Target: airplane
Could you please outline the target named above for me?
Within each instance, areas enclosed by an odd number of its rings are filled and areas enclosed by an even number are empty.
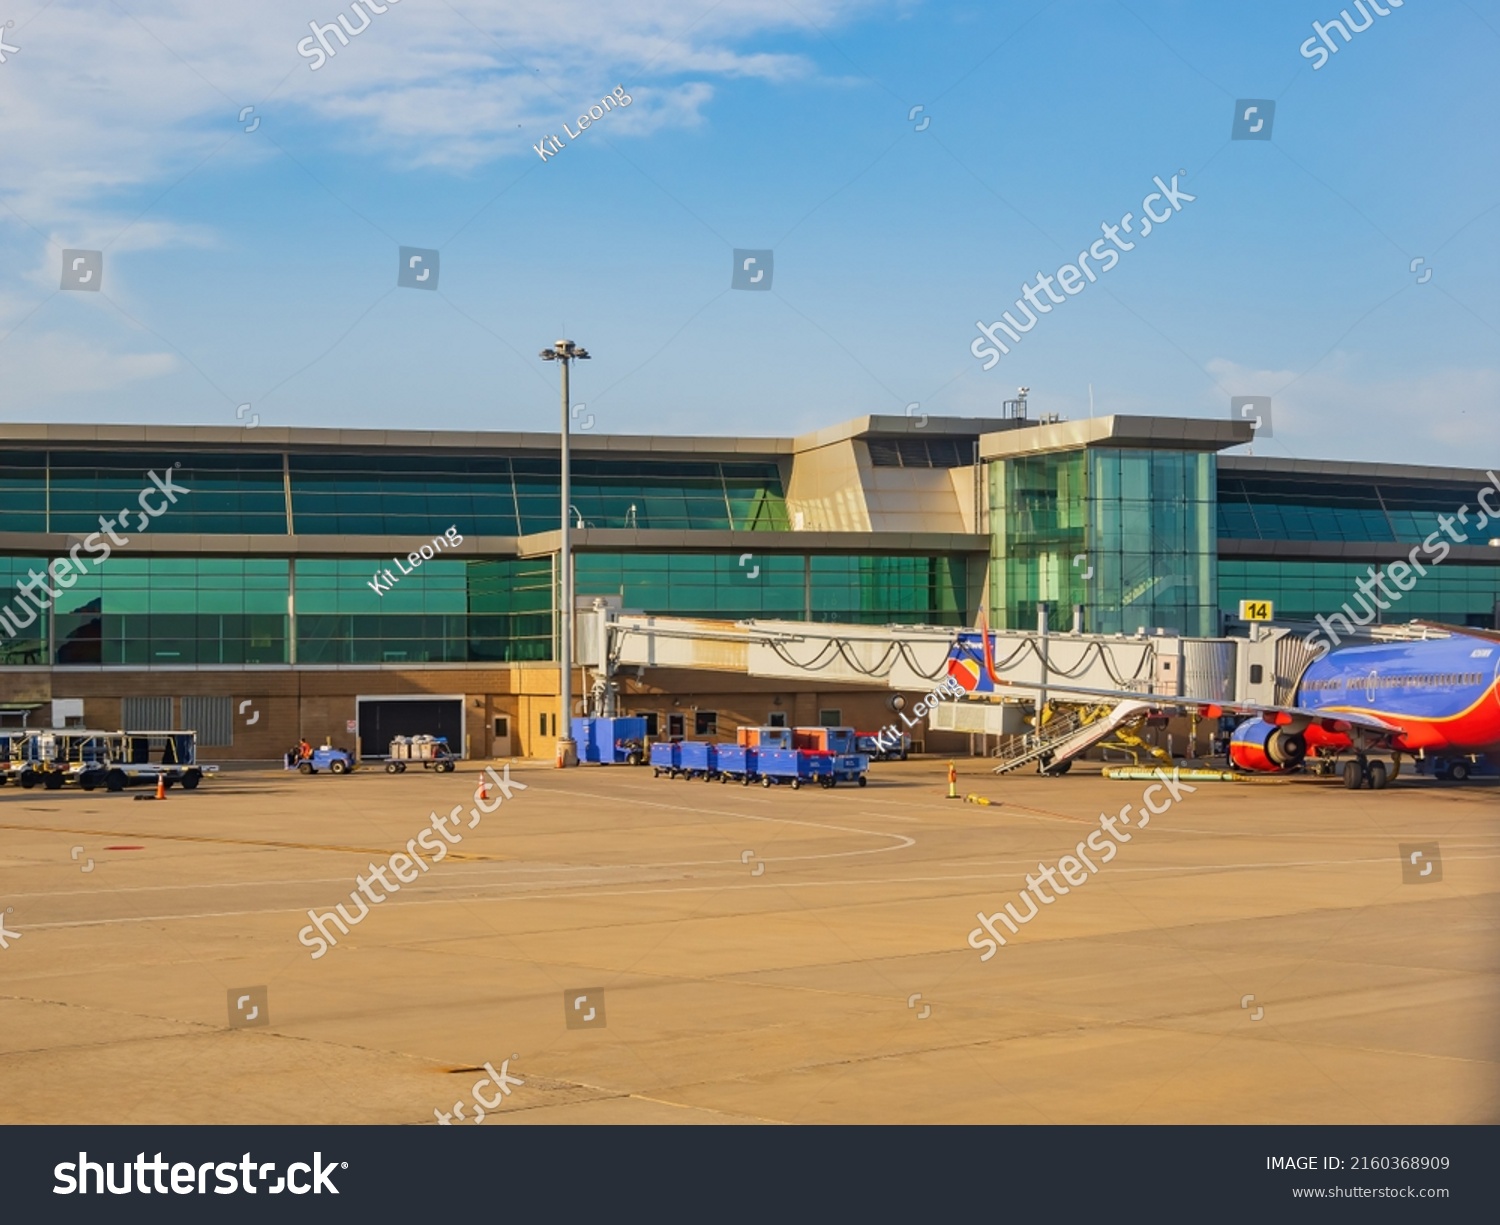
[[[1370,761],[1372,753],[1413,754],[1436,758],[1435,776],[1461,782],[1470,776],[1469,756],[1500,752],[1500,632],[1416,620],[1416,625],[1448,633],[1449,637],[1338,647],[1311,661],[1297,682],[1290,705],[1266,705],[1126,691],[1070,687],[1064,679],[1047,681],[1047,693],[1150,703],[1156,708],[1195,709],[1211,719],[1227,713],[1250,715],[1232,733],[1228,753],[1234,766],[1248,772],[1283,773],[1299,769],[1309,757],[1353,753],[1342,769],[1345,788],[1383,790],[1391,778],[1384,761]],[[1035,691],[1039,685],[1006,680],[996,674],[991,636],[982,618],[978,632],[962,632],[949,654],[948,672],[969,692],[1010,688]]]

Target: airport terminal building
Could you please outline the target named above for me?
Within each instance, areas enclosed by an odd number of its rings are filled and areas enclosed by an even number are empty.
[[[0,726],[47,726],[62,712],[92,728],[196,728],[206,758],[272,759],[300,737],[379,752],[392,734],[442,733],[472,756],[551,756],[556,733],[560,449],[556,434],[146,426],[2,425],[0,442]],[[973,625],[982,608],[995,628],[1033,628],[1044,602],[1054,631],[1071,627],[1077,605],[1088,631],[1131,634],[1144,627],[1206,637],[1234,622],[1241,599],[1271,601],[1278,621],[1310,620],[1347,602],[1360,581],[1449,525],[1450,549],[1383,618],[1494,626],[1500,607],[1500,523],[1480,530],[1475,496],[1493,480],[1485,471],[1223,455],[1252,438],[1245,422],[1118,416],[1086,421],[869,416],[794,438],[574,436],[570,520],[578,606],[603,598],[626,611],[727,620],[772,619],[868,624]],[[620,703],[662,735],[721,736],[748,722],[883,724],[886,694],[846,686],[820,690],[717,673],[647,669],[626,679]]]

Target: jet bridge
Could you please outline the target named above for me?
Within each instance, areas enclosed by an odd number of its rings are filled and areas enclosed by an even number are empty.
[[[1008,630],[989,631],[992,671],[1004,684],[996,686],[978,662],[982,631],[965,628],[762,620],[731,621],[625,614],[598,601],[577,638],[584,647],[578,662],[600,670],[599,691],[612,692],[614,672],[621,667],[706,669],[815,687],[829,683],[863,685],[908,692],[927,690],[952,675],[965,687],[967,701],[941,704],[932,724],[935,730],[996,733],[1013,730],[1013,722],[1002,726],[1003,708],[1034,704],[1058,687],[1159,694],[1166,699],[1185,695],[1209,701],[1272,700],[1294,685],[1308,654],[1287,631],[1257,628],[1251,638],[1186,638],[1160,630],[1131,636]]]

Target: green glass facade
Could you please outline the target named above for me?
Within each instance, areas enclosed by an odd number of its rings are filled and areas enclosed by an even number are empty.
[[[1073,558],[1088,551],[1087,497],[1088,476],[1086,451],[1020,457],[988,465],[991,540],[990,603],[992,625],[997,628],[1035,628],[1039,602],[1049,601],[1049,626],[1061,629],[1071,624],[1071,605],[1089,601],[1089,587],[1083,576],[1086,568],[1071,565]]]
[[[0,620],[0,661],[59,666],[478,664],[549,660],[554,655],[554,569],[552,558],[479,560],[433,558],[403,576],[392,563],[364,560],[131,557],[120,554],[87,568],[66,586],[43,575],[47,558],[0,558],[0,581],[12,595],[10,621]],[[626,607],[654,614],[736,619],[758,617],[833,622],[967,624],[965,563],[962,557],[910,557],[763,555],[740,566],[735,555],[714,553],[574,555],[578,595],[624,594]],[[37,608],[14,593],[34,570],[59,591],[51,610]],[[295,660],[289,647],[289,627],[295,624]],[[396,576],[395,583],[375,579],[384,570]]]
[[[998,628],[1035,628],[1039,602],[1049,603],[1049,628],[1063,631],[1072,625],[1072,605],[1084,604],[1086,630],[1105,633],[1132,632],[1140,626],[1164,626],[1192,636],[1217,633],[1214,456],[1195,452],[1092,448],[1002,460],[989,464],[992,619]]]
[[[1233,615],[1242,599],[1273,600],[1276,620],[1308,620],[1338,612],[1346,601],[1362,612],[1364,606],[1355,600],[1357,580],[1370,580],[1370,563],[1240,560],[1220,560],[1219,569],[1220,595],[1227,612]],[[1500,591],[1500,568],[1444,561],[1441,565],[1427,565],[1427,574],[1415,577],[1414,586],[1380,615],[1385,623],[1407,622],[1419,617],[1463,625],[1492,626]]]
[[[1070,628],[1073,604],[1084,604],[1086,629],[1107,634],[1161,625],[1193,636],[1218,633],[1220,610],[1233,618],[1241,599],[1271,599],[1279,619],[1304,620],[1338,610],[1367,571],[1366,563],[1237,557],[1235,542],[1420,543],[1477,496],[1466,483],[1241,468],[1208,452],[1094,447],[998,459],[987,464],[990,618],[996,627],[1031,629],[1045,600],[1054,631]],[[48,558],[0,556],[0,661],[11,666],[487,665],[551,660],[556,645],[554,559],[475,556],[473,544],[432,559],[382,592],[369,584],[388,557],[158,556],[116,541],[107,561],[90,551],[49,609],[38,609],[16,592]],[[496,455],[160,450],[0,449],[0,532],[90,535],[156,490],[152,471],[186,490],[148,527],[120,526],[125,537],[253,536],[250,554],[282,534],[427,540],[452,525],[469,540],[556,531],[559,463],[543,453]],[[964,553],[794,553],[780,465],[772,459],[598,458],[575,458],[571,500],[584,527],[682,531],[672,551],[575,551],[577,594],[621,596],[625,608],[658,615],[885,624],[973,625],[984,561]],[[1387,616],[1493,624],[1500,567],[1454,561],[1433,567]],[[706,530],[780,533],[757,551],[708,551],[687,533]],[[901,466],[930,466],[940,459],[926,441],[920,452],[893,451]]]
[[[0,511],[6,531],[92,532],[123,508],[135,508],[141,491],[155,489],[149,473],[173,471],[173,483],[187,490],[152,529],[176,533],[219,534],[423,535],[454,525],[465,535],[513,536],[554,530],[558,526],[560,465],[555,457],[295,453],[208,453],[180,450],[172,452],[7,451],[0,454]],[[789,526],[780,472],[777,463],[580,458],[573,459],[571,495],[576,514],[589,527],[690,530],[786,531]]]
[[[575,585],[578,596],[613,595],[622,597],[624,607],[652,614],[731,619],[784,619],[871,624],[909,623],[967,625],[966,560],[960,556],[902,556],[757,554],[745,559],[723,553],[621,554],[584,553],[575,556]]]
[[[402,535],[429,533],[454,524],[463,535],[516,536],[556,530],[560,515],[560,466],[556,458],[294,455],[289,458],[289,489],[295,529],[299,534]],[[779,470],[774,463],[672,462],[574,459],[570,495],[576,521],[587,527],[686,530],[782,531],[788,526]]]
[[[78,575],[53,603],[54,662],[60,665],[141,665],[275,664],[285,662],[287,634],[287,565],[284,560],[113,556]]]
[[[355,664],[501,663],[552,657],[552,565],[550,559],[477,561],[434,559],[403,576],[392,564],[386,566],[398,580],[382,593],[369,585],[378,567],[372,562],[340,560],[299,560],[294,563],[298,664]]]
[[[1383,481],[1378,483],[1331,477],[1283,476],[1222,472],[1219,479],[1218,534],[1222,539],[1417,543],[1440,529],[1439,514],[1452,520],[1462,506],[1474,507],[1476,491],[1472,485]]]
[[[0,664],[12,666],[42,664],[47,662],[47,617],[18,593],[18,585],[27,585],[29,572],[40,572],[47,559],[39,557],[0,557],[0,611]]]

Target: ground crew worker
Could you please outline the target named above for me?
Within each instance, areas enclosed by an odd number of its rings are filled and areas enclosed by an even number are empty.
[[[309,759],[312,755],[312,748],[309,742],[304,738],[299,741],[298,751],[299,753],[299,760],[304,760]]]
[[[949,793],[947,798],[952,799],[957,799],[962,798],[957,794],[956,785],[958,776],[954,762],[950,760],[948,774]]]

